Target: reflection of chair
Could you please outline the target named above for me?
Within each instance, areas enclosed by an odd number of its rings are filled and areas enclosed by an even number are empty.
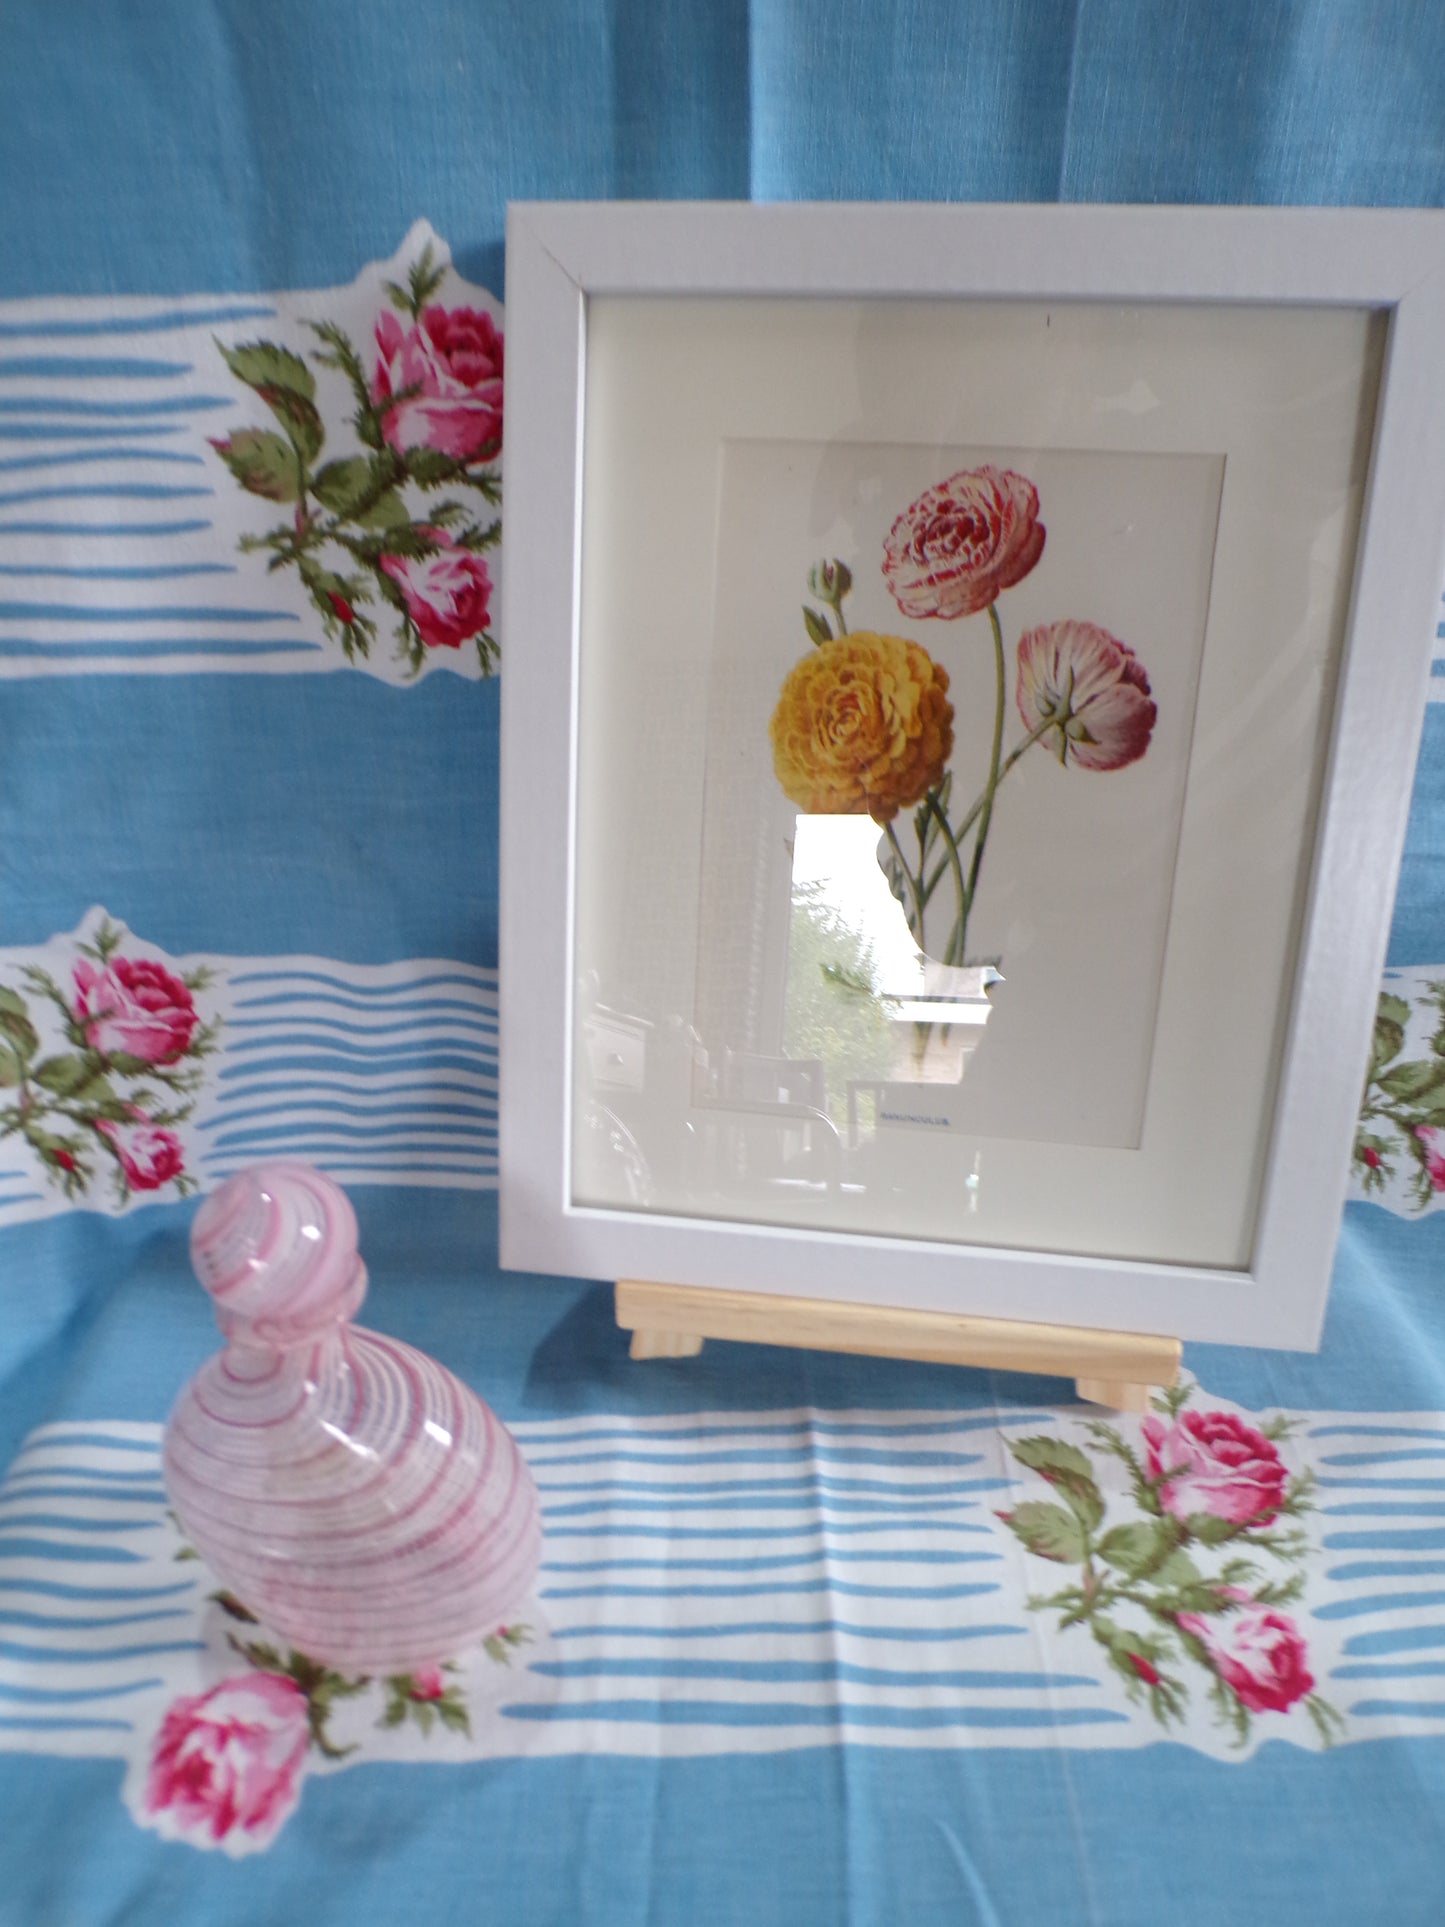
[[[725,1099],[736,1099],[759,1104],[799,1104],[822,1110],[826,1108],[826,1076],[822,1059],[794,1059],[745,1053],[725,1048],[722,1055],[720,1095]]]
[[[723,1050],[716,1093],[700,1101],[694,1114],[705,1125],[706,1161],[713,1183],[725,1187],[744,1181],[835,1185],[841,1174],[841,1137],[826,1110],[826,1073],[822,1062]]]

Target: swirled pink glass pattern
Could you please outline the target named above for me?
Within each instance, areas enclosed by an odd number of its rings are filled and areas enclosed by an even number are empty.
[[[367,1290],[355,1216],[346,1195],[324,1175],[301,1164],[274,1164],[238,1174],[204,1202],[192,1227],[192,1262],[215,1307],[227,1343],[186,1385],[165,1429],[164,1470],[168,1496],[185,1534],[223,1585],[267,1626],[310,1656],[336,1668],[390,1675],[447,1658],[494,1631],[527,1599],[541,1556],[540,1510],[529,1468],[508,1430],[479,1398],[434,1360],[406,1344],[350,1324]]]

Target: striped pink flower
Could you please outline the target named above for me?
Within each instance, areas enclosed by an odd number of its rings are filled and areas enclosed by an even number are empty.
[[[952,619],[982,611],[1032,570],[1044,550],[1045,528],[1038,520],[1039,500],[1033,484],[1020,474],[986,465],[957,474],[927,490],[896,519],[886,539],[883,572],[889,588],[903,615],[915,619],[934,617]]]
[[[1018,643],[1016,701],[1026,728],[1039,731],[1062,763],[1074,762],[1084,769],[1114,771],[1140,759],[1146,752],[1157,716],[1147,676],[1131,649],[1095,624],[1067,619],[1027,631]]]

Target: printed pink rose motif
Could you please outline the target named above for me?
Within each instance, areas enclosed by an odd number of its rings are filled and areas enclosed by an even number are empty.
[[[987,465],[959,473],[927,490],[897,518],[885,542],[883,570],[889,589],[905,617],[956,619],[986,609],[1004,589],[1015,585],[1035,567],[1044,549],[1045,527],[1038,521],[1039,501],[1034,485],[1021,475]]]
[[[439,1700],[444,1693],[445,1685],[440,1668],[433,1665],[415,1668],[410,1675],[409,1697],[414,1701],[423,1702]]]
[[[227,1680],[204,1695],[176,1699],[162,1722],[147,1777],[142,1810],[165,1836],[204,1846],[221,1845],[234,1854],[266,1847],[297,1804],[309,1733],[306,1696],[293,1680],[275,1673],[259,1672]]]
[[[487,630],[492,579],[483,557],[455,546],[446,531],[431,528],[418,531],[439,545],[439,552],[418,559],[382,555],[379,566],[399,587],[408,612],[427,647],[456,647]]]
[[[180,1141],[171,1131],[151,1124],[142,1112],[136,1111],[137,1122],[123,1125],[99,1119],[94,1126],[116,1158],[131,1188],[138,1191],[159,1189],[184,1173],[183,1150]]]
[[[75,1015],[91,1047],[105,1055],[128,1054],[154,1066],[171,1066],[187,1053],[200,1022],[188,986],[154,961],[116,956],[102,968],[83,958],[74,965]]]
[[[1185,1412],[1169,1426],[1152,1414],[1141,1422],[1149,1478],[1163,1478],[1157,1493],[1163,1509],[1180,1520],[1202,1513],[1238,1525],[1266,1525],[1278,1516],[1289,1478],[1275,1445],[1259,1431],[1227,1412]]]
[[[504,339],[488,315],[468,308],[453,309],[425,307],[417,324],[406,330],[392,313],[384,313],[375,324],[379,358],[372,389],[373,400],[384,415],[384,440],[401,452],[425,446],[465,462],[499,453],[502,433]],[[392,396],[415,391],[390,406]]]
[[[1061,763],[1074,762],[1086,770],[1107,771],[1123,768],[1145,755],[1157,714],[1147,675],[1130,648],[1093,623],[1066,620],[1025,632],[1018,643],[1016,699],[1021,718],[1031,732],[1040,729]]]
[[[1218,1674],[1250,1712],[1286,1711],[1313,1690],[1315,1682],[1307,1667],[1307,1647],[1293,1621],[1285,1614],[1252,1605],[1220,1623],[1198,1614],[1178,1614],[1176,1624],[1201,1642]]]
[[[1422,1125],[1415,1127],[1414,1134],[1424,1153],[1426,1171],[1432,1188],[1437,1191],[1445,1191],[1445,1132],[1436,1127]]]

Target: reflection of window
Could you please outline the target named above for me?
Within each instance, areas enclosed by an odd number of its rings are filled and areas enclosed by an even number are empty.
[[[795,829],[784,1033],[784,1055],[821,1064],[826,1084],[825,1105],[837,1125],[855,1136],[858,1128],[857,1096],[864,1085],[872,1092],[892,1083],[956,1082],[990,1012],[985,990],[998,979],[997,971],[949,969],[922,957],[878,863],[879,827],[864,815],[799,815]]]

